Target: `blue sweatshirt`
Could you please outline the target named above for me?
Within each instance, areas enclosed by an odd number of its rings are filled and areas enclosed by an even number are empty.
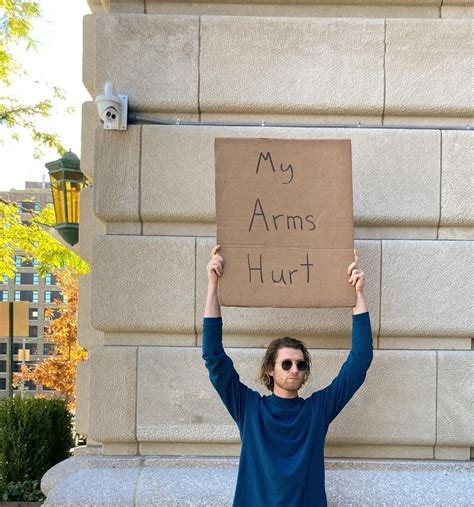
[[[325,438],[329,425],[348,402],[364,381],[373,356],[370,320],[368,312],[352,316],[352,348],[338,375],[329,386],[314,393],[306,399],[299,397],[288,399],[273,395],[263,396],[241,383],[232,361],[225,353],[222,343],[222,318],[204,318],[204,326],[202,352],[211,381],[239,429],[241,441],[240,461],[233,507],[307,507],[326,506],[324,463],[324,448]]]

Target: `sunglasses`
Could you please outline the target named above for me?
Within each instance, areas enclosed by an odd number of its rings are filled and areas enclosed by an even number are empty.
[[[307,362],[303,360],[299,360],[295,361],[288,359],[287,359],[280,362],[281,364],[282,369],[286,371],[290,370],[294,362],[295,364],[296,362],[297,369],[301,371],[303,371],[307,370],[309,366]]]

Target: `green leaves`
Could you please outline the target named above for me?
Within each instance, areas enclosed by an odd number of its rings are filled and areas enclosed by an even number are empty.
[[[15,61],[11,50],[12,46],[21,42],[25,42],[28,49],[36,46],[35,42],[30,35],[33,20],[39,17],[41,13],[38,1],[24,0],[0,0],[0,81],[6,85],[10,85],[10,79],[11,75],[17,73],[21,70],[21,66]]]
[[[0,498],[4,501],[10,500],[23,501],[36,501],[44,498],[39,488],[39,482],[46,471],[54,465],[70,456],[70,450],[74,444],[72,433],[72,415],[68,410],[65,402],[61,400],[28,398],[24,399],[16,397],[12,399],[0,400]]]
[[[15,256],[20,255],[30,259],[35,258],[38,262],[37,270],[40,276],[44,276],[57,268],[69,267],[80,275],[89,272],[89,265],[71,250],[59,242],[47,232],[48,226],[53,228],[55,224],[55,214],[51,204],[38,213],[32,212],[31,223],[23,224],[15,203],[10,203],[0,200],[0,273],[12,278],[16,271]]]
[[[39,1],[25,0],[0,0],[0,83],[7,87],[11,86],[11,78],[24,72],[20,63],[16,61],[13,55],[13,48],[23,42],[28,50],[36,48],[36,44],[30,35],[33,21],[41,16]],[[53,102],[49,98],[34,104],[26,104],[15,98],[3,95],[0,99],[0,126],[6,126],[10,131],[12,138],[18,141],[20,137],[19,131],[28,131],[36,144],[33,155],[37,159],[43,155],[42,149],[46,147],[54,149],[61,155],[66,151],[56,133],[47,131],[38,127],[37,121],[38,117],[46,118],[52,115]],[[65,93],[60,87],[53,87],[53,100],[65,100]]]

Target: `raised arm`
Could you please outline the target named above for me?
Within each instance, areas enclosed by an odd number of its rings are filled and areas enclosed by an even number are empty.
[[[349,282],[356,287],[356,304],[353,309],[352,326],[352,345],[348,358],[331,384],[319,393],[323,404],[327,427],[340,412],[363,383],[373,358],[372,332],[369,315],[363,292],[365,283],[365,277],[363,272],[357,268],[357,254],[355,250],[355,262],[348,267]]]
[[[203,332],[202,355],[209,373],[210,380],[229,412],[240,428],[243,420],[246,396],[251,391],[248,387],[241,383],[232,361],[225,353],[222,342],[222,321],[218,296],[218,278],[223,275],[224,261],[219,252],[219,246],[215,246],[212,251],[211,260],[207,266],[208,278],[208,289],[203,324]]]
[[[205,309],[204,318],[209,317],[213,318],[217,317],[221,317],[221,313],[220,304],[218,298],[218,278],[223,275],[224,264],[224,260],[220,254],[218,253],[220,246],[216,245],[212,250],[211,255],[211,259],[207,266],[208,282],[208,289]]]

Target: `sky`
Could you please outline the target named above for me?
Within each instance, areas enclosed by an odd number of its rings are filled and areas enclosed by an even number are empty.
[[[61,88],[66,96],[66,101],[58,101],[56,110],[50,121],[41,120],[42,128],[55,131],[59,134],[66,149],[70,149],[80,157],[81,103],[92,99],[82,83],[82,16],[91,13],[86,0],[40,0],[42,18],[34,22],[33,38],[37,43],[37,49],[26,51],[24,46],[16,48],[15,56],[27,72],[29,76],[14,80],[11,87],[0,86],[0,95],[14,96],[26,103],[31,103],[51,97],[53,85]],[[25,181],[41,181],[44,174],[48,182],[47,170],[44,164],[60,157],[55,150],[43,149],[44,156],[38,160],[33,159],[34,145],[28,132],[22,132],[19,142],[10,139],[9,129],[0,125],[0,139],[4,141],[0,146],[0,191],[6,191],[12,188],[23,189]],[[65,112],[69,107],[73,107],[74,111],[71,115]]]

